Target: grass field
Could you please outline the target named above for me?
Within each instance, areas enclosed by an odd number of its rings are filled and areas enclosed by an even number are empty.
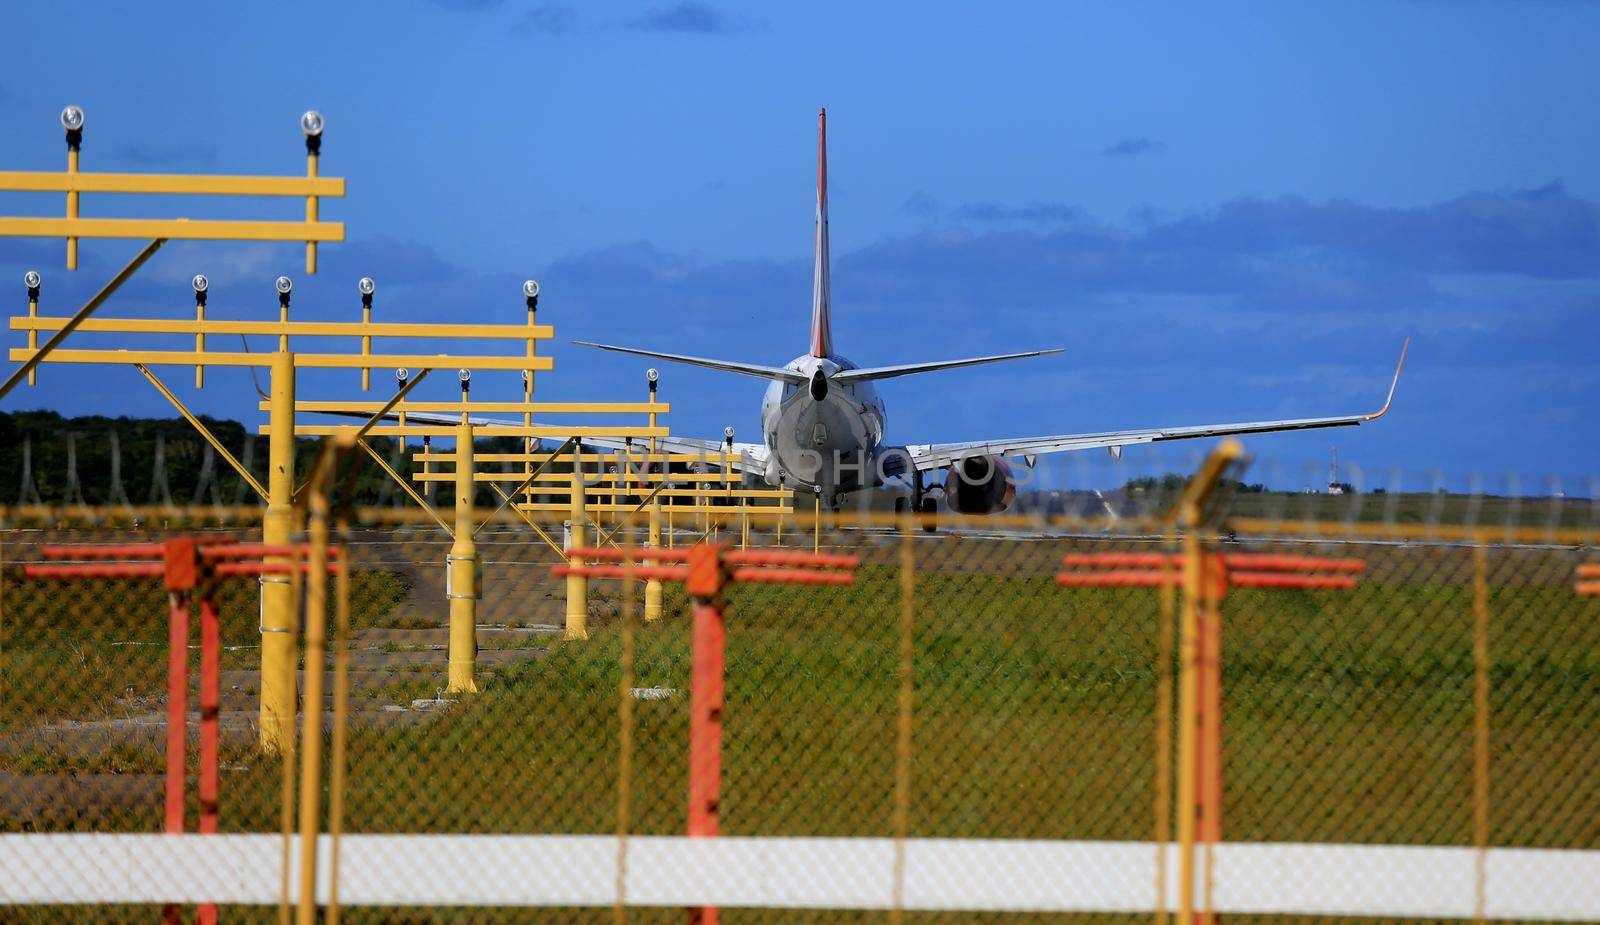
[[[1050,578],[1056,556],[1083,543],[919,542],[914,638],[914,714],[909,831],[914,836],[1148,840],[1154,832],[1160,610],[1153,590],[1059,590]],[[1234,591],[1225,603],[1225,835],[1233,839],[1470,845],[1472,836],[1473,636],[1470,549],[1371,547],[1369,579],[1352,592]],[[730,600],[722,830],[728,834],[881,835],[893,834],[900,599],[892,547],[873,546],[855,588],[740,587]],[[489,671],[485,690],[418,724],[353,729],[346,824],[348,832],[613,833],[618,824],[620,618],[615,586],[594,599],[590,641],[556,643],[546,655]],[[1574,555],[1553,551],[1491,551],[1491,842],[1498,845],[1600,848],[1600,601],[1578,599],[1568,587]],[[160,696],[162,648],[111,645],[134,636],[159,640],[160,595],[101,589],[51,593],[8,574],[0,640],[7,733],[47,719],[113,713],[124,700]],[[681,593],[668,589],[669,619],[637,629],[633,688],[671,688],[672,697],[635,701],[629,831],[675,835],[684,829],[689,638]],[[281,767],[241,744],[224,755],[224,830],[276,831]],[[33,748],[0,756],[12,774],[160,770],[158,749],[66,755]],[[42,805],[4,829],[156,830],[160,805],[155,802],[89,816],[68,805]],[[407,588],[401,576],[382,570],[357,577],[357,619],[377,626]],[[242,588],[227,603],[227,642],[254,644],[254,603]],[[542,570],[490,594],[532,594],[549,581]],[[233,665],[253,666],[254,649],[229,652]]]

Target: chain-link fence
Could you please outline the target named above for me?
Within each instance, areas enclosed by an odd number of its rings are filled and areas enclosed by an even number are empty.
[[[260,543],[259,509],[163,511],[143,516],[79,506],[6,512],[0,620],[0,792],[3,918],[133,918],[214,900],[225,918],[268,918],[299,900],[302,845],[283,833],[321,833],[319,902],[357,920],[664,920],[716,905],[729,921],[1191,915],[1180,887],[1193,857],[1192,913],[1600,919],[1600,600],[1577,593],[1578,568],[1597,559],[1583,529],[1410,526],[1355,516],[1314,522],[1228,518],[1225,508],[1203,524],[1051,517],[951,521],[932,534],[914,522],[861,516],[722,525],[716,537],[741,545],[857,556],[851,585],[808,586],[733,581],[718,599],[724,631],[716,837],[689,838],[691,707],[704,651],[684,584],[663,578],[661,617],[645,620],[646,581],[588,578],[581,633],[574,631],[562,556],[513,515],[495,516],[474,535],[480,577],[463,652],[450,536],[432,520],[380,508],[350,511],[332,537],[336,570],[320,606],[306,567],[292,578],[301,723],[325,743],[307,764],[304,735],[273,746],[263,721],[274,682],[256,575],[216,578],[219,746],[208,760],[202,742],[205,644],[198,617],[184,639],[188,714],[183,829],[193,833],[208,811],[195,784],[211,759],[218,775],[217,834],[148,843],[97,836],[170,832],[171,575],[41,578],[37,563],[86,561],[82,544]],[[639,560],[646,531],[610,522],[589,532]],[[1304,561],[1344,577],[1317,587],[1248,577],[1289,574]],[[1064,558],[1103,564],[1100,581],[1059,584]],[[706,522],[675,525],[662,542],[679,551],[707,537]],[[453,690],[448,662],[465,656],[478,691]],[[204,555],[191,605],[208,595]]]

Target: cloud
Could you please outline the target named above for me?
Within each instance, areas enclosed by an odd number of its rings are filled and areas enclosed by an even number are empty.
[[[893,363],[1050,346],[1068,347],[1063,357],[934,379],[885,382],[896,441],[910,442],[1343,413],[1381,404],[1401,336],[1415,337],[1394,412],[1383,425],[1339,435],[1340,455],[1384,465],[1497,467],[1554,471],[1600,457],[1600,435],[1590,425],[1600,386],[1592,361],[1600,320],[1600,205],[1551,183],[1537,189],[1475,193],[1411,208],[1381,208],[1342,200],[1241,199],[1201,212],[1114,224],[1080,214],[1056,223],[969,218],[833,254],[834,334],[844,354],[864,363]],[[528,269],[544,285],[540,320],[557,325],[556,375],[540,378],[541,395],[554,400],[626,397],[649,362],[574,348],[571,339],[607,340],[671,351],[781,364],[803,349],[809,316],[810,260],[803,250],[790,259],[725,260],[633,242],[577,253]],[[320,320],[353,320],[360,311],[352,280],[375,276],[379,320],[522,322],[521,271],[476,270],[418,240],[366,238],[324,248],[317,277],[298,275],[299,244],[191,251],[174,242],[118,294],[110,312],[170,316],[188,300],[187,273],[211,275],[214,317],[261,318],[272,312],[271,277],[281,271],[295,276],[295,310]],[[663,366],[675,433],[702,435],[751,426],[757,387],[706,372]],[[17,241],[0,255],[0,286],[34,263],[45,273],[48,314],[65,314],[88,297],[116,264],[65,274],[60,241]],[[78,414],[126,382],[126,370],[94,370],[38,398]],[[1264,437],[1251,447],[1279,459],[1299,451],[1325,460],[1328,437]],[[207,412],[258,421],[248,388],[217,394]],[[349,376],[307,374],[304,394],[320,398],[348,394]],[[1069,214],[1069,206],[996,205],[978,215]],[[508,395],[515,377],[484,375],[485,395]],[[436,348],[498,353],[504,346],[466,341]],[[84,258],[116,256],[110,242],[98,242]],[[422,387],[448,398],[448,377]],[[957,213],[933,211],[929,221],[949,223]]]
[[[757,31],[766,27],[764,21],[726,12],[710,4],[693,0],[682,0],[674,4],[652,8],[640,16],[622,23],[624,28],[633,31],[656,33],[682,33],[706,35],[730,35]]]
[[[1101,155],[1109,157],[1130,157],[1142,155],[1159,153],[1166,147],[1162,142],[1145,136],[1141,136],[1124,139],[1102,150]]]
[[[1043,224],[1064,224],[1080,221],[1084,215],[1078,210],[1063,203],[1035,203],[1018,207],[1009,207],[989,202],[967,203],[959,209],[957,215],[963,219],[980,222],[1019,222]]]
[[[533,7],[523,12],[512,24],[512,32],[519,34],[569,35],[579,30],[578,14],[569,6],[562,3],[545,3]]]

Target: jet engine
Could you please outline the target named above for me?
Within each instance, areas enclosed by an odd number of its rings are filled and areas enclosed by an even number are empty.
[[[1015,497],[1016,487],[1013,472],[1004,459],[997,455],[977,455],[960,460],[948,468],[944,484],[946,505],[953,511],[963,514],[991,514],[1000,512],[1009,506]]]

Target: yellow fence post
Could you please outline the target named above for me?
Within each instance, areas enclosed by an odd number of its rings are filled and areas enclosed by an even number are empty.
[[[301,750],[301,782],[298,821],[299,841],[299,878],[295,925],[315,925],[316,915],[317,846],[321,817],[322,769],[322,730],[327,614],[329,525],[328,472],[334,465],[335,454],[330,443],[324,443],[316,468],[308,500],[308,553],[306,559],[305,691],[306,703]]]
[[[455,536],[448,559],[448,577],[447,596],[449,600],[448,692],[478,692],[475,677],[478,560],[474,538],[474,466],[473,425],[464,421],[459,425],[455,453]]]
[[[574,446],[571,467],[570,521],[566,536],[568,550],[584,547],[585,543],[585,526],[587,517],[581,458],[581,444]],[[567,575],[566,586],[565,638],[571,640],[587,639],[587,579],[580,575]]]
[[[294,636],[297,621],[289,577],[282,575],[263,575],[260,579],[261,677],[259,711],[259,738],[262,749],[276,753],[292,742],[295,727],[296,695]],[[268,545],[279,546],[291,543],[293,532],[295,367],[293,354],[281,350],[274,355],[271,370],[269,424],[268,506],[263,520],[263,542]],[[290,560],[279,558],[271,561],[285,562]]]
[[[1232,438],[1222,441],[1207,458],[1185,488],[1175,510],[1178,525],[1182,530],[1182,592],[1179,614],[1178,747],[1176,792],[1178,856],[1178,882],[1177,925],[1195,925],[1195,861],[1197,792],[1196,769],[1198,750],[1199,691],[1198,687],[1199,623],[1206,574],[1201,530],[1205,504],[1221,476],[1244,455],[1242,445]]]
[[[1198,532],[1198,506],[1185,501],[1180,516],[1185,528],[1181,546],[1182,560],[1182,588],[1179,619],[1178,763],[1176,787],[1178,858],[1178,902],[1177,925],[1194,925],[1194,898],[1196,822],[1195,818],[1197,738],[1196,719],[1198,704],[1198,611],[1203,569],[1201,542]]]

